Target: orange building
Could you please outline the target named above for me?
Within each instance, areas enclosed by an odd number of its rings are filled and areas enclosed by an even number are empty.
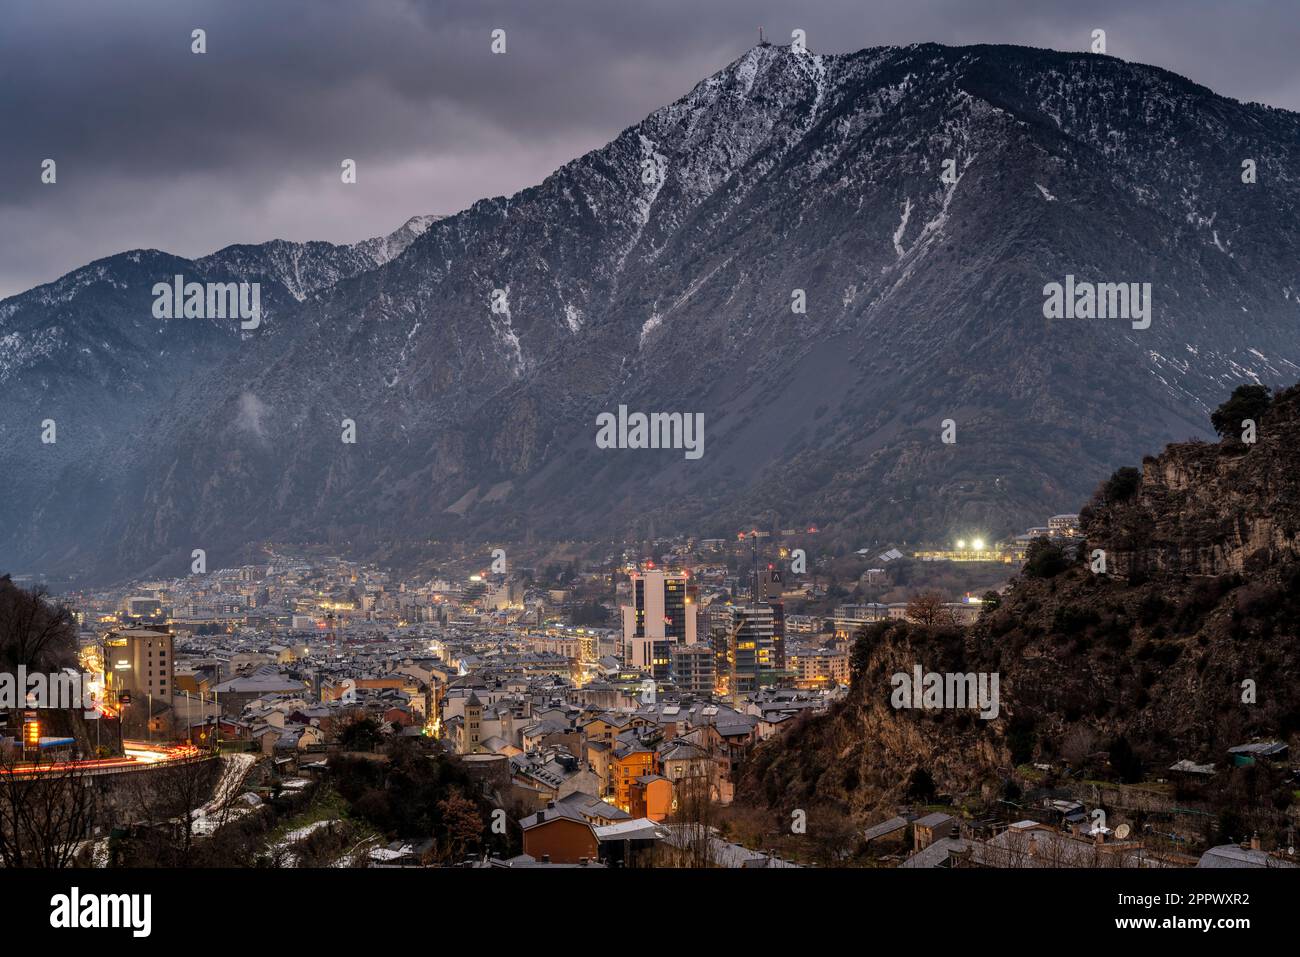
[[[635,818],[647,818],[655,822],[661,822],[667,819],[672,812],[674,800],[674,789],[672,783],[660,774],[650,774],[638,778],[630,785],[630,800],[629,813]]]
[[[592,825],[576,810],[562,803],[549,802],[546,808],[520,820],[523,836],[524,853],[539,861],[554,863],[577,864],[584,860],[597,861],[599,843]]]
[[[645,745],[620,743],[616,746],[609,759],[610,788],[613,792],[616,805],[626,811],[630,811],[632,796],[632,785],[640,778],[658,773],[656,752]]]

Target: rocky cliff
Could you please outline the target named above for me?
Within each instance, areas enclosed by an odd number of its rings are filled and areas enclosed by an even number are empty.
[[[898,622],[870,627],[855,645],[855,679],[848,700],[758,750],[740,791],[749,801],[776,806],[842,805],[866,817],[908,800],[918,772],[954,803],[977,803],[999,795],[1017,766],[1050,761],[1091,777],[1117,779],[1161,776],[1179,758],[1224,765],[1228,748],[1260,737],[1300,743],[1300,538],[1300,386],[1281,392],[1259,419],[1257,442],[1244,445],[1234,434],[1219,442],[1178,443],[1144,462],[1139,481],[1105,482],[1086,510],[1084,561],[1031,564],[971,628],[928,628]],[[919,663],[926,671],[998,673],[1001,713],[990,722],[962,709],[900,710],[891,705],[891,675],[910,672]],[[1098,550],[1107,556],[1106,572],[1093,571]],[[1289,790],[1276,795],[1284,808]]]

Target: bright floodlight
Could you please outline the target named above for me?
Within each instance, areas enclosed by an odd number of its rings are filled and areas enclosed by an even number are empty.
[[[959,550],[965,549],[966,545],[965,540],[958,540],[956,545]]]
[[[984,547],[984,543],[982,539],[977,538],[973,541],[972,545],[974,550],[978,551],[982,551]]]

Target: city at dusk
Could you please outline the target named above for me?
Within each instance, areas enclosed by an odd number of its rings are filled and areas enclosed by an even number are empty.
[[[655,0],[644,3],[413,0],[95,3],[55,0],[0,9],[0,553],[0,874],[18,929],[178,947],[206,928],[258,949],[342,944],[334,924],[426,922],[440,897],[553,918],[596,887],[614,907],[659,899],[721,920],[768,900],[793,927],[805,911],[842,924],[867,897],[903,944],[937,907],[971,930],[1131,938],[1283,932],[1300,855],[1300,250],[1300,20],[1292,0],[1253,3],[982,0]]]

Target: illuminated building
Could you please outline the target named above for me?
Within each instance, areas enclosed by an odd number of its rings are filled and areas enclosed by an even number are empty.
[[[790,657],[791,667],[797,673],[796,687],[810,689],[832,687],[838,684],[848,685],[850,678],[850,669],[849,656],[847,652],[828,649],[814,649],[795,653]]]
[[[148,628],[134,628],[109,632],[103,640],[106,696],[110,702],[115,702],[123,692],[143,696],[152,695],[169,704],[174,690],[173,636],[165,630]]]
[[[650,671],[657,680],[667,680],[671,672],[671,647],[677,644],[694,644],[696,640],[696,607],[686,575],[652,568],[631,574],[631,588],[633,603],[622,607],[623,643],[625,661],[629,666]]]
[[[982,562],[1011,563],[1020,559],[1010,547],[998,545],[988,545],[981,539],[976,538],[969,542],[959,539],[952,549],[936,549],[915,551],[912,557],[918,560],[925,561]]]
[[[150,618],[158,618],[162,616],[163,610],[161,601],[156,596],[129,596],[122,601],[123,613],[128,617],[133,619]]]
[[[458,751],[462,754],[469,754],[478,753],[482,748],[482,733],[483,707],[481,701],[472,690],[465,704],[464,720],[458,742]]]
[[[1073,538],[1081,535],[1080,526],[1080,516],[1076,513],[1065,513],[1049,517],[1048,528],[1049,537],[1062,537]]]
[[[650,748],[638,743],[620,742],[616,743],[610,755],[608,767],[610,778],[609,784],[614,795],[614,804],[625,811],[630,811],[634,783],[640,778],[657,773],[657,753]]]
[[[771,608],[765,604],[747,607],[732,607],[728,647],[729,668],[732,679],[729,689],[731,695],[747,694],[757,690],[763,685],[771,683],[775,671],[773,643],[774,616]]]
[[[754,585],[753,604],[764,605],[772,609],[773,628],[772,641],[772,668],[777,671],[784,671],[786,664],[785,657],[785,621],[783,595],[784,588],[781,570],[771,565],[757,572]]]
[[[886,620],[890,617],[888,605],[879,603],[841,605],[837,607],[833,618],[834,636],[838,639],[853,639],[864,626],[872,622]]]

